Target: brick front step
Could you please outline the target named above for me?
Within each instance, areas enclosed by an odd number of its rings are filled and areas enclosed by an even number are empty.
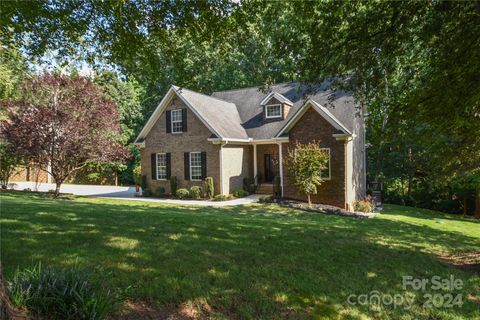
[[[269,194],[269,195],[273,194],[273,185],[271,184],[261,184],[257,187],[256,194]]]

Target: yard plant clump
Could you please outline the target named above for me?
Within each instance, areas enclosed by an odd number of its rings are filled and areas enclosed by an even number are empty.
[[[233,196],[237,198],[242,198],[248,196],[249,194],[248,192],[242,189],[238,189],[233,192]]]
[[[368,197],[365,198],[354,202],[354,211],[359,212],[364,212],[368,213],[373,212],[375,208],[375,204],[372,198]]]
[[[227,195],[218,194],[220,195],[216,195],[213,199],[213,201],[223,201],[232,200],[233,198],[234,197],[231,194]]]
[[[213,178],[211,177],[207,177],[205,180],[205,191],[208,198],[212,199],[214,196],[214,185]]]
[[[202,190],[201,189],[199,186],[193,186],[190,188],[189,195],[190,193],[190,198],[195,199],[200,199],[201,197]]]
[[[182,199],[188,199],[190,197],[190,193],[188,189],[185,188],[181,188],[177,190],[176,193],[177,198]]]
[[[120,301],[119,296],[105,289],[98,284],[93,282],[91,277],[86,271],[76,268],[68,269],[50,268],[52,267],[45,268],[40,264],[35,266],[21,271],[17,270],[9,286],[10,295],[12,303],[16,306],[23,306],[27,307],[28,311],[36,316],[45,317],[49,319],[104,319],[115,311],[119,305]]]

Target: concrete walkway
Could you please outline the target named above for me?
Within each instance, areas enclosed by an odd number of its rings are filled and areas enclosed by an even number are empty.
[[[246,197],[227,201],[190,200],[164,199],[136,197],[135,194],[135,186],[115,186],[93,185],[83,185],[63,184],[61,187],[60,192],[83,196],[97,197],[112,198],[128,200],[150,202],[167,203],[181,205],[214,206],[228,206],[243,205],[257,202],[262,195],[250,195]],[[33,191],[38,191],[45,192],[55,189],[55,184],[41,183],[36,187],[34,182],[12,182],[15,186],[15,190],[22,190],[29,188]]]

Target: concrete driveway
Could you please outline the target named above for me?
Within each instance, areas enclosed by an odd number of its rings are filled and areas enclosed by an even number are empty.
[[[98,197],[115,198],[139,201],[166,203],[182,205],[218,206],[226,206],[243,205],[257,202],[261,196],[255,194],[242,198],[226,201],[189,200],[165,199],[151,198],[135,197],[135,186],[114,186],[92,185],[84,185],[62,184],[60,191],[62,193],[68,193],[76,195]],[[34,182],[12,182],[17,190],[22,190],[29,188],[33,191],[38,191],[45,192],[55,189],[55,184],[41,183],[36,187]]]
[[[110,197],[133,198],[135,193],[135,187],[123,186],[114,186],[92,185],[84,185],[62,184],[60,191],[62,193],[70,193],[75,195],[88,196],[106,197]],[[11,182],[17,185],[16,186],[15,189],[20,190],[24,190],[25,188],[29,188],[33,191],[40,191],[44,192],[55,189],[55,184],[42,183],[38,185],[37,189],[34,182]]]

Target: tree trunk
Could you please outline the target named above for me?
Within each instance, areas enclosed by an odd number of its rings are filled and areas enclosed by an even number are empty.
[[[59,180],[56,180],[55,197],[55,198],[59,196],[60,190],[60,189],[62,182],[58,181]]]
[[[309,193],[307,195],[308,204],[308,208],[311,208],[312,206],[311,197]]]
[[[463,198],[463,216],[465,217],[467,214],[467,194],[465,191]]]
[[[476,204],[475,213],[475,217],[479,219],[480,219],[480,186],[477,186],[476,189],[476,198],[475,202]]]

